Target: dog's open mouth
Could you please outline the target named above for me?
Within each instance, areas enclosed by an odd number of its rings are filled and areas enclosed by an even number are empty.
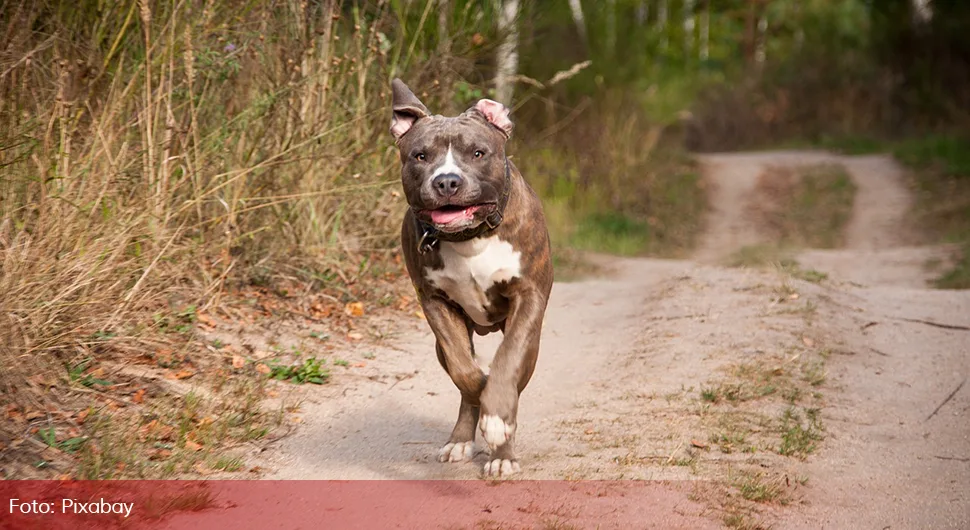
[[[442,226],[458,224],[463,221],[472,220],[475,213],[487,205],[480,204],[476,205],[465,206],[455,205],[447,205],[437,209],[425,211],[430,217],[432,222],[437,225]]]

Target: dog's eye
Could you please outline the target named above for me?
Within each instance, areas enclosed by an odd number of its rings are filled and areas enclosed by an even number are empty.
[[[419,161],[425,161],[426,159],[426,155],[423,153],[416,153],[418,154],[414,155],[414,158]]]
[[[485,156],[485,152],[481,150],[476,150],[474,153],[474,157],[477,159],[483,158]]]

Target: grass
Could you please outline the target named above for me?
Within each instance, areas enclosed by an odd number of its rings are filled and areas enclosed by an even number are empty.
[[[795,407],[789,407],[782,413],[781,424],[782,439],[777,452],[782,455],[803,458],[811,454],[817,449],[817,445],[823,438],[823,428],[819,419],[817,409],[804,409],[805,420]]]
[[[562,132],[560,142],[568,147],[560,151],[527,144],[515,157],[523,172],[542,199],[555,255],[565,256],[576,250],[631,256],[684,256],[691,250],[702,227],[702,215],[707,207],[706,191],[694,162],[678,148],[657,149],[661,134],[637,103],[623,106],[605,104],[573,127]]]
[[[788,274],[794,278],[813,283],[821,283],[829,278],[826,273],[813,269],[804,269],[791,255],[795,252],[788,248],[784,248],[776,244],[745,245],[726,258],[725,264],[730,267],[755,268],[767,269],[772,268]]]
[[[759,177],[755,192],[750,201],[750,208],[755,221],[770,239],[782,247],[837,248],[844,244],[845,227],[851,215],[856,189],[846,170],[839,165],[820,165],[796,169],[776,167],[768,169]]]
[[[892,146],[893,155],[902,163],[910,169],[916,194],[915,220],[930,242],[956,243],[959,255],[950,268],[942,272],[933,284],[940,289],[970,289],[970,139],[960,135],[929,135],[924,137],[902,141]]]
[[[745,500],[760,503],[769,503],[778,502],[785,505],[787,501],[784,496],[785,488],[777,478],[770,478],[761,473],[739,473],[734,480],[734,485]]]

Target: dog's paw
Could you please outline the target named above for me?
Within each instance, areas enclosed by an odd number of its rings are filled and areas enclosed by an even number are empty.
[[[515,426],[507,423],[498,416],[494,415],[483,415],[479,422],[479,429],[481,430],[484,440],[493,451],[498,447],[502,446],[512,438],[515,430]]]
[[[466,442],[448,443],[439,450],[438,455],[439,462],[459,462],[471,460],[474,454],[474,441],[468,441]]]
[[[483,472],[484,475],[490,477],[506,477],[522,471],[518,462],[514,460],[502,459],[495,459],[487,462],[484,467]]]

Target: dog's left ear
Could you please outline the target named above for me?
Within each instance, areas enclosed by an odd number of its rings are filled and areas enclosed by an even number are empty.
[[[426,107],[400,79],[394,79],[392,82],[392,99],[393,113],[390,131],[396,140],[408,132],[413,125],[418,119],[426,117],[431,114]]]
[[[509,118],[510,109],[501,103],[488,99],[482,99],[476,103],[475,108],[484,115],[487,120],[494,126],[500,130],[508,139],[511,135],[514,125]]]

